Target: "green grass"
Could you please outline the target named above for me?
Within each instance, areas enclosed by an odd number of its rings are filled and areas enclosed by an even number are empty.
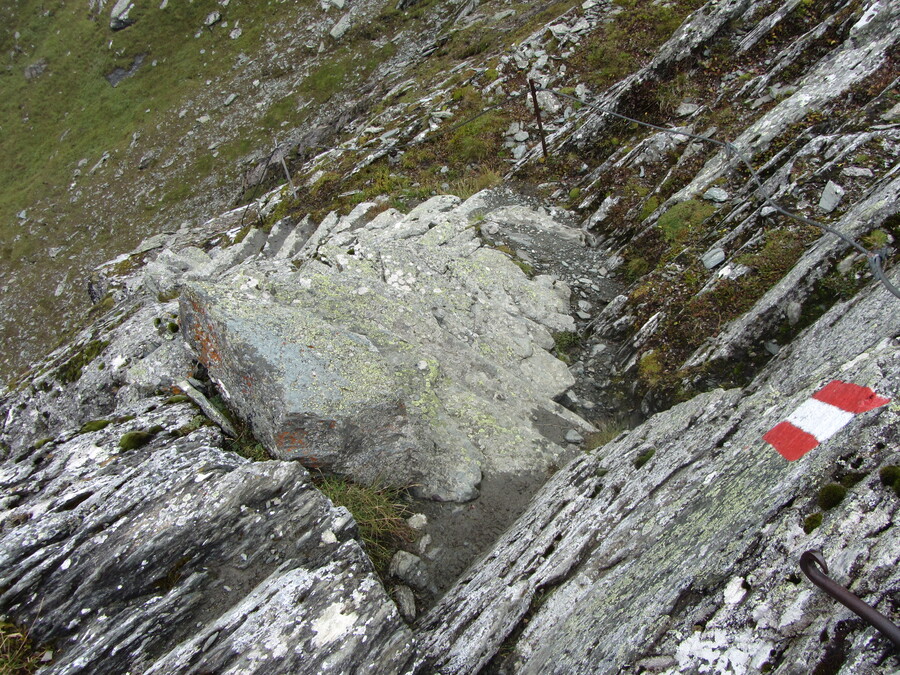
[[[335,505],[346,507],[356,520],[362,540],[375,567],[383,577],[386,573],[391,559],[398,549],[413,540],[414,532],[406,523],[405,518],[410,515],[403,498],[403,493],[400,489],[377,486],[367,487],[336,476],[320,476],[316,482],[318,487]]]
[[[38,666],[41,665],[42,650],[35,649],[31,643],[25,630],[6,620],[0,620],[0,675],[29,675],[37,670]]]

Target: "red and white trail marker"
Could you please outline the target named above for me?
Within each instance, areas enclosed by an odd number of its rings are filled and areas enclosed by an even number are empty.
[[[870,388],[835,380],[828,384],[799,406],[786,420],[779,423],[763,436],[763,440],[769,443],[788,461],[796,460],[835,434],[853,419],[855,415],[886,405],[891,400],[878,395]]]

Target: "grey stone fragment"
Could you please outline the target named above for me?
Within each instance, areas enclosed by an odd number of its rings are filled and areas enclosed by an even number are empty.
[[[424,528],[427,524],[428,520],[424,513],[417,513],[407,518],[407,524],[415,530],[420,530]]]
[[[570,443],[578,444],[584,441],[584,437],[579,432],[574,430],[569,430],[565,436],[565,440]]]
[[[389,574],[399,579],[410,586],[421,591],[429,589],[430,581],[426,565],[421,558],[409,552],[400,550],[396,552],[391,560],[389,568]]]
[[[702,256],[701,260],[706,269],[712,269],[724,262],[726,258],[724,250],[717,247],[708,251]]]
[[[853,178],[873,178],[874,175],[871,169],[860,167],[844,167],[841,172],[842,175]]]
[[[413,590],[407,586],[402,584],[398,584],[391,589],[391,596],[396,604],[398,610],[405,621],[410,622],[414,621],[417,615],[415,597]]]
[[[822,193],[818,206],[824,212],[829,213],[833,211],[838,205],[846,191],[843,188],[832,181],[828,181]]]
[[[719,203],[723,203],[729,199],[729,193],[724,189],[717,187],[713,187],[704,192],[703,198],[709,201],[713,201]]]
[[[31,64],[24,69],[24,76],[27,81],[32,81],[41,75],[46,71],[48,64],[46,59],[41,59]]]
[[[204,26],[209,28],[222,20],[221,12],[217,10],[208,14],[204,21]]]
[[[134,23],[134,19],[129,18],[129,13],[134,7],[132,0],[118,0],[112,8],[110,16],[110,27],[114,32],[126,28]]]
[[[691,115],[695,113],[699,110],[700,106],[696,104],[686,102],[682,102],[676,109],[675,114],[679,116],[687,116]]]
[[[214,421],[226,434],[233,438],[238,437],[235,429],[224,415],[210,403],[206,397],[186,380],[183,380],[178,383],[178,387],[195,403],[197,404],[207,417]]]
[[[351,19],[349,11],[340,17],[340,18],[329,31],[331,37],[337,40],[344,36],[351,26]]]

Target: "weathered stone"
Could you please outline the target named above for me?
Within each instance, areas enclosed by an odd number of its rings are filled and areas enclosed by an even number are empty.
[[[46,70],[48,65],[46,59],[41,59],[28,66],[24,69],[24,76],[26,80],[31,81],[43,74]]]
[[[701,260],[706,269],[712,269],[723,263],[726,259],[725,252],[720,248],[716,247],[706,252],[701,258]]]
[[[332,38],[338,40],[351,28],[351,16],[349,12],[341,16],[339,20],[332,27],[329,32]]]
[[[426,568],[422,560],[418,557],[406,551],[401,550],[396,553],[391,560],[389,568],[389,573],[412,587],[423,591],[428,589],[430,582]]]
[[[828,181],[822,193],[818,206],[824,212],[829,213],[833,211],[837,206],[845,193],[844,189],[832,181]]]
[[[841,170],[842,175],[853,178],[873,178],[874,176],[873,172],[868,168],[856,167],[846,167]]]
[[[726,202],[729,198],[729,193],[724,189],[717,187],[712,187],[705,192],[703,196],[704,199],[720,203]]]
[[[847,630],[845,659],[859,672],[890,672],[877,664],[887,641],[862,622],[846,622],[850,615],[804,581],[797,564],[802,551],[822,548],[834,578],[857,589],[865,599],[891,614],[885,593],[900,586],[900,551],[896,546],[896,496],[879,483],[877,467],[893,461],[899,411],[887,406],[858,416],[850,425],[797,462],[788,463],[760,437],[830,380],[837,378],[869,386],[887,396],[900,384],[900,349],[892,338],[900,328],[895,297],[874,283],[859,296],[834,308],[794,343],[785,347],[748,390],[710,391],[653,418],[606,447],[603,453],[579,457],[552,478],[501,540],[420,622],[418,668],[447,674],[476,672],[491,659],[500,671],[523,673],[606,673],[649,657],[677,667],[677,672],[750,672],[761,667],[773,652],[781,654],[780,670],[802,672],[830,658],[830,645],[819,636]],[[822,482],[842,471],[860,472],[866,476],[811,535],[800,528],[804,516],[817,510],[816,491]],[[793,575],[801,579],[799,586],[784,581]],[[652,462],[637,461],[653,449]],[[745,577],[747,588],[733,581]]]
[[[676,109],[675,113],[676,115],[684,117],[692,115],[698,111],[700,107],[696,104],[686,102],[682,102]]]

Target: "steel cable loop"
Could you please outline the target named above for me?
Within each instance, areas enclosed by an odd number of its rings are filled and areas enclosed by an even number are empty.
[[[782,215],[808,225],[813,226],[837,237],[867,257],[867,261],[873,274],[885,287],[893,295],[900,299],[900,290],[891,283],[885,276],[882,265],[883,254],[867,249],[846,234],[828,225],[789,211],[784,208],[764,193],[765,188],[759,175],[746,156],[731,142],[721,141],[700,135],[664,127],[636,119],[553,89],[537,86],[538,90],[548,92],[557,96],[574,101],[608,115],[671,135],[678,135],[716,145],[725,149],[726,153],[735,157],[746,166],[753,180],[759,188],[763,203]]]

